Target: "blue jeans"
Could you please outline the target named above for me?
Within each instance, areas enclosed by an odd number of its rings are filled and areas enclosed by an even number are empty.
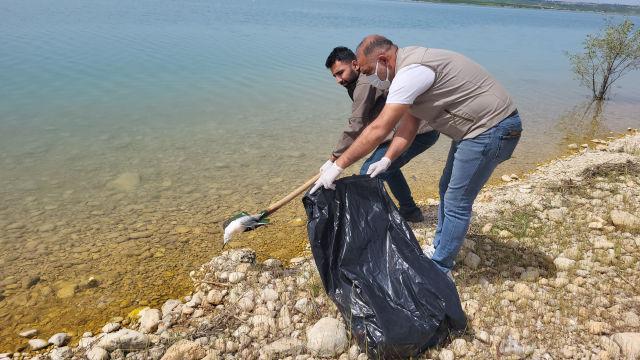
[[[459,142],[453,141],[439,185],[439,192],[440,198],[438,223],[433,244],[435,251],[432,259],[445,273],[453,268],[453,263],[461,248],[469,227],[471,213],[473,204],[480,190],[486,183],[497,166],[510,158],[520,138],[520,134],[508,136],[510,131],[523,129],[520,117],[516,114],[502,121],[490,129],[472,139],[463,140]]]
[[[412,210],[418,208],[412,197],[410,189],[400,169],[412,159],[431,147],[438,139],[440,134],[436,131],[431,131],[425,133],[416,135],[414,140],[407,150],[396,159],[385,172],[379,174],[380,179],[387,182],[392,193],[397,200],[401,209],[406,210]],[[378,146],[370,157],[364,163],[360,171],[360,175],[365,175],[370,165],[382,159],[391,143],[389,141]]]

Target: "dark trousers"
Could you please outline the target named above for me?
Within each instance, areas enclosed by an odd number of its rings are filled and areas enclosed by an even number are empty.
[[[412,210],[418,208],[412,197],[411,191],[403,174],[400,169],[412,159],[428,149],[435,144],[438,139],[440,134],[436,131],[432,131],[416,135],[415,139],[406,151],[392,163],[390,167],[378,176],[387,183],[393,195],[398,201],[400,208],[404,210]],[[370,157],[365,162],[360,171],[361,176],[366,174],[369,166],[383,158],[391,142],[387,142],[378,146]]]

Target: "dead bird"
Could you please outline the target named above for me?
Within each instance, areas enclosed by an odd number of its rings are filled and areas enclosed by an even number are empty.
[[[233,236],[234,236],[246,231],[252,230],[262,225],[265,225],[269,222],[265,222],[266,219],[262,219],[263,213],[255,215],[247,215],[239,217],[229,223],[224,229],[224,238],[223,249]]]
[[[262,225],[268,224],[270,220],[265,218],[276,211],[312,186],[320,177],[322,173],[318,173],[318,174],[278,202],[274,203],[258,214],[254,215],[250,215],[246,212],[242,212],[226,221],[222,225],[224,232],[224,239],[223,248],[230,240],[234,236],[246,231],[252,230]]]

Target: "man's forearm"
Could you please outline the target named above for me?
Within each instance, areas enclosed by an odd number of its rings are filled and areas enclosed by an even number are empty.
[[[406,113],[402,119],[402,123],[396,132],[390,145],[385,154],[385,157],[389,158],[393,162],[403,153],[407,150],[415,138],[420,126],[420,119],[413,116],[408,113]]]
[[[340,156],[336,162],[337,167],[344,169],[361,159],[375,149],[378,145],[382,143],[387,136],[406,112],[410,105],[398,104],[387,104],[376,120],[371,123],[360,135],[350,147]]]

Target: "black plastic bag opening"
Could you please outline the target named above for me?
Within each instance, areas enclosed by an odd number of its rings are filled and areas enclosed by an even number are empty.
[[[411,229],[401,216],[386,190],[381,180],[364,175],[344,178],[335,182],[336,190],[322,189],[313,194],[307,193],[303,200],[308,219],[308,232],[313,255],[327,294],[337,305],[344,318],[346,326],[361,348],[370,358],[389,359],[413,357],[438,344],[448,336],[461,334],[466,329],[466,316],[462,309],[456,287],[436,265],[424,254]]]

